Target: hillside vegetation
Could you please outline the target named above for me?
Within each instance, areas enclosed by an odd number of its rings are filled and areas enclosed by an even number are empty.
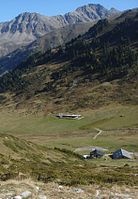
[[[50,149],[46,147],[39,146],[27,141],[8,135],[0,134],[0,149],[2,149],[0,155],[0,180],[16,179],[20,180],[30,177],[36,180],[42,181],[46,183],[49,182],[54,181],[61,184],[69,185],[84,184],[84,185],[94,183],[106,184],[111,183],[135,185],[138,183],[137,179],[132,173],[132,167],[126,166],[117,167],[113,166],[107,168],[107,167],[102,168],[101,165],[97,166],[93,164],[80,159],[82,157],[70,151],[63,149],[53,148],[55,149]],[[133,165],[133,172],[137,174],[137,167]],[[128,177],[130,179],[128,182]]]

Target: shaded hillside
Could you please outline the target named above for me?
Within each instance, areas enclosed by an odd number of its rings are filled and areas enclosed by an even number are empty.
[[[138,22],[138,10],[136,9],[125,13],[120,17],[112,21],[102,20],[96,24],[84,35],[66,44],[64,48],[60,47],[54,50],[46,52],[45,54],[38,53],[31,56],[26,62],[21,64],[12,72],[4,76],[0,79],[1,91],[11,91],[16,95],[12,97],[12,102],[22,104],[30,103],[30,106],[34,101],[41,100],[40,104],[47,103],[52,100],[52,102],[57,107],[62,107],[62,106],[74,108],[84,107],[93,107],[113,102],[130,103],[137,103],[137,74],[138,42],[137,38]],[[106,82],[109,82],[105,86],[102,84]],[[6,102],[5,97],[2,103]],[[69,102],[68,99],[72,99]]]

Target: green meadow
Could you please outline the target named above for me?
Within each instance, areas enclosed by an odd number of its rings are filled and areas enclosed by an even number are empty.
[[[56,118],[54,114],[51,114],[47,116],[39,115],[26,115],[16,112],[12,112],[0,111],[0,132],[9,134],[39,143],[43,145],[65,148],[73,150],[76,148],[87,146],[100,146],[113,150],[120,147],[123,147],[129,150],[138,150],[138,137],[137,133],[138,121],[138,106],[127,106],[116,105],[112,106],[109,106],[95,110],[85,110],[80,112],[84,118],[80,120],[76,120],[60,119]],[[100,128],[103,132],[94,141],[93,137],[99,132],[94,128]]]

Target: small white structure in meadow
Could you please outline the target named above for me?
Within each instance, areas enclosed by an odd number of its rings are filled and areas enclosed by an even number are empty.
[[[55,116],[58,117],[60,119],[80,119],[84,118],[80,115],[76,114],[66,114],[60,113],[57,115]]]

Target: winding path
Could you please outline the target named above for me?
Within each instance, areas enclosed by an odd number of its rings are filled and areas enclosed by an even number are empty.
[[[93,139],[97,139],[98,136],[104,132],[100,129],[96,128],[94,129],[98,131],[98,132],[93,138]]]
[[[102,147],[92,146],[86,146],[84,147],[77,148],[73,151],[76,152],[77,152],[89,150],[90,151],[96,149],[107,151],[109,150],[107,149]],[[94,140],[98,138],[97,137],[103,133],[103,130],[96,128],[94,129],[99,132],[93,137]]]

